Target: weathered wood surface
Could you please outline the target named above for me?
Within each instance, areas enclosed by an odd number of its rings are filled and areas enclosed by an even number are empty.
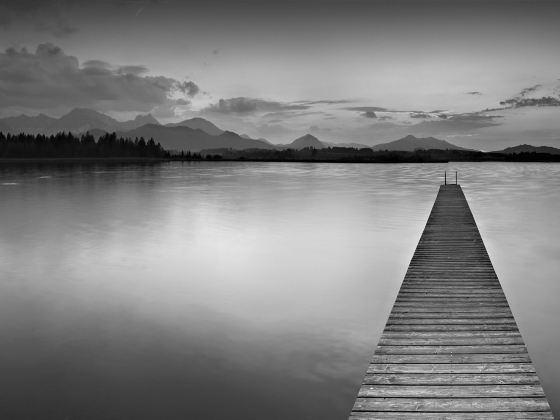
[[[514,318],[486,250],[460,185],[441,186],[434,205],[362,385],[350,416],[350,420],[393,419],[434,419],[438,420],[493,419],[554,419],[549,405]]]

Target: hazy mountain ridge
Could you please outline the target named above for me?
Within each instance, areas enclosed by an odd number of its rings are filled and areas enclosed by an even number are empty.
[[[385,143],[383,143],[372,146],[373,151],[389,150],[400,151],[414,151],[420,149],[431,150],[429,149],[446,150],[467,150],[467,149],[457,146],[444,140],[442,140],[432,137],[422,138],[418,138],[412,135],[408,135],[400,139]]]
[[[324,142],[310,134],[306,134],[287,144],[273,144],[265,139],[255,139],[247,135],[223,130],[210,121],[199,117],[190,118],[180,122],[163,125],[150,114],[137,115],[133,120],[119,121],[109,116],[90,109],[76,108],[59,118],[54,118],[44,114],[33,116],[22,115],[0,119],[0,131],[13,134],[25,133],[50,135],[60,132],[84,133],[89,131],[96,139],[108,132],[114,132],[123,137],[128,138],[144,137],[146,139],[153,138],[166,149],[172,151],[196,152],[215,149],[224,149],[241,150],[246,149],[283,150],[288,149],[301,150],[307,148],[323,149],[331,147],[341,147],[361,149],[371,147],[357,143],[336,143]],[[409,135],[400,139],[371,146],[372,151],[414,151],[419,149],[454,150],[469,150],[440,139],[433,137],[420,138]],[[496,151],[495,153],[511,154],[516,153],[539,153],[560,154],[560,149],[548,146],[535,146],[524,144]]]
[[[220,148],[243,149],[261,148],[265,149],[276,148],[266,140],[258,140],[243,137],[231,131],[224,131],[211,122],[202,118],[193,118],[176,123],[162,125],[151,114],[139,115],[132,120],[120,121],[91,109],[75,108],[58,119],[41,114],[37,116],[28,116],[24,115],[0,119],[0,130],[12,134],[22,133],[51,135],[61,132],[83,133],[90,132],[96,139],[107,133],[114,132],[119,136],[126,138],[144,137],[146,139],[153,138],[167,150],[199,152],[204,149]]]
[[[328,147],[323,143],[316,137],[310,134],[306,134],[297,138],[288,144],[277,144],[276,146],[280,149],[292,149],[299,150],[304,148],[311,147],[317,149],[322,149]]]
[[[349,147],[358,149],[367,148],[371,148],[372,146],[361,143],[350,142],[346,143],[337,143],[324,141],[320,141],[327,147]]]
[[[42,114],[35,116],[22,115],[14,117],[7,117],[0,120],[0,128],[4,127],[2,130],[14,134],[20,133],[52,135],[61,132],[83,133],[92,130],[101,130],[104,132],[114,132],[131,130],[146,124],[160,124],[151,114],[139,115],[132,120],[124,121],[119,121],[105,114],[86,108],[75,108],[59,118],[55,118]]]
[[[547,146],[535,146],[527,144],[523,144],[517,146],[509,147],[502,150],[494,151],[493,153],[511,154],[516,153],[541,153],[555,155],[560,155],[560,149],[555,147]]]
[[[199,152],[206,149],[229,148],[238,150],[258,148],[265,149],[274,149],[275,147],[263,141],[243,138],[236,133],[229,131],[225,131],[218,135],[211,135],[200,129],[195,129],[180,125],[171,127],[153,124],[148,124],[133,130],[116,133],[120,136],[133,138],[138,137],[153,138],[163,146],[167,150],[180,152],[183,151]]]
[[[198,117],[194,117],[177,123],[171,123],[164,125],[167,127],[176,127],[180,126],[187,127],[193,129],[198,129],[203,131],[210,135],[217,136],[224,133],[224,131],[211,122],[203,118]],[[241,137],[249,138],[242,135]]]

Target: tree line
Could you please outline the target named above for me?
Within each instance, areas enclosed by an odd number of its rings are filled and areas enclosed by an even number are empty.
[[[374,150],[370,148],[357,148],[336,146],[320,149],[309,147],[297,150],[293,149],[276,150],[270,149],[248,149],[244,150],[222,149],[213,149],[202,151],[205,160],[290,161],[374,163],[427,163],[457,161],[496,161],[555,162],[560,161],[560,155],[530,152],[516,153],[485,152],[472,150],[465,150],[419,149],[414,151]]]
[[[93,135],[87,133],[80,135],[76,135],[69,132],[61,132],[54,135],[6,134],[0,132],[0,158],[103,158],[107,157],[134,158],[164,158],[169,157],[169,153],[158,143],[151,138],[147,141],[142,137],[133,139],[119,137],[114,133],[108,133],[103,135],[96,141]]]

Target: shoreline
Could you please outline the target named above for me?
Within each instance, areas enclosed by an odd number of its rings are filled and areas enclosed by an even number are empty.
[[[95,157],[81,158],[83,157],[69,158],[64,157],[58,158],[47,157],[49,158],[0,158],[0,164],[7,163],[13,164],[24,163],[151,163],[169,161],[169,158],[134,158],[112,157]]]
[[[60,164],[83,164],[106,163],[153,163],[176,162],[245,162],[312,163],[390,164],[407,163],[429,164],[438,163],[465,162],[513,162],[556,163],[560,162],[560,155],[530,154],[498,155],[486,155],[480,158],[470,159],[466,158],[452,159],[432,159],[415,156],[400,156],[400,158],[362,159],[343,158],[337,159],[320,159],[314,158],[284,159],[247,157],[231,158],[215,155],[211,155],[197,159],[187,159],[179,156],[163,157],[56,157],[14,158],[0,158],[0,164],[45,164],[49,163]]]

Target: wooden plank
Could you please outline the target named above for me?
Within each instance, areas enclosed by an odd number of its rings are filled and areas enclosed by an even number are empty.
[[[544,397],[544,393],[540,385],[526,385],[522,384],[510,385],[421,385],[372,385],[364,384],[358,393],[358,397],[369,398],[416,398],[420,399],[425,398],[479,398],[502,397],[506,398],[529,397]]]
[[[358,397],[355,402],[353,411],[387,411],[400,412],[404,411],[451,412],[477,412],[524,411],[541,411],[550,412],[550,407],[545,397],[504,398],[366,398]]]
[[[408,325],[403,324],[399,325],[394,324],[386,326],[385,331],[498,331],[502,330],[511,331],[518,331],[517,325],[513,323],[507,324],[474,324],[452,325],[448,324],[438,325],[428,325],[424,324]]]
[[[487,373],[465,374],[454,374],[444,373],[436,374],[430,371],[429,373],[397,374],[387,374],[381,373],[367,374],[363,382],[364,385],[451,385],[459,384],[462,385],[503,385],[526,384],[539,384],[539,377],[534,373],[507,373],[491,374]]]
[[[482,313],[474,312],[458,312],[454,311],[442,312],[415,312],[411,311],[403,312],[393,312],[389,319],[438,319],[442,320],[455,319],[471,319],[482,318],[487,319],[504,318],[513,319],[512,311],[506,310],[500,311],[496,310],[493,312],[486,312]]]
[[[372,358],[371,363],[418,363],[422,364],[443,363],[474,363],[478,364],[487,363],[531,363],[530,356],[526,353],[506,353],[502,354],[494,353],[490,354],[375,354]]]
[[[490,374],[505,373],[535,373],[535,367],[530,363],[463,363],[459,364],[447,363],[431,363],[427,364],[415,363],[410,364],[402,363],[371,363],[368,368],[367,375],[378,373],[383,374],[397,373],[402,374],[410,374],[414,373],[421,374],[431,373],[436,375],[444,373],[451,374],[480,373]]]
[[[382,334],[381,339],[425,339],[432,338],[436,339],[471,338],[475,339],[484,338],[505,338],[510,337],[521,338],[521,334],[517,331],[486,331],[482,332],[478,331],[473,332],[469,331],[428,331],[410,332],[386,331]]]
[[[437,338],[433,337],[425,338],[386,338],[382,337],[379,342],[379,345],[384,346],[449,346],[482,345],[523,345],[524,343],[520,335],[513,337],[484,337],[480,338],[464,337],[441,337]]]
[[[446,313],[450,312],[457,313],[469,313],[473,312],[478,313],[487,312],[492,313],[498,311],[507,311],[507,313],[511,315],[511,311],[507,305],[499,306],[459,306],[440,306],[442,305],[426,307],[417,305],[410,305],[406,306],[402,305],[395,305],[393,308],[392,314],[396,314],[405,312],[424,313],[439,313],[441,312]]]
[[[422,413],[414,412],[352,412],[348,420],[392,420],[396,419],[405,420],[492,420],[555,420],[551,412],[501,412],[483,413],[479,412],[473,413],[446,413],[426,412]]]
[[[527,351],[525,345],[457,345],[455,346],[445,345],[397,346],[379,345],[376,350],[376,354],[415,354],[419,355],[426,354],[452,354],[456,355],[461,354],[493,354],[516,353],[526,353]]]
[[[423,325],[439,325],[443,324],[447,325],[466,324],[472,324],[476,325],[483,324],[511,324],[515,325],[515,321],[513,317],[493,318],[476,319],[470,318],[430,318],[426,319],[412,318],[404,318],[391,316],[388,320],[387,325],[414,325],[418,324]]]
[[[352,420],[379,419],[514,419],[554,419],[551,410],[514,318],[493,267],[465,197],[459,186],[442,186],[410,264],[350,415]]]

